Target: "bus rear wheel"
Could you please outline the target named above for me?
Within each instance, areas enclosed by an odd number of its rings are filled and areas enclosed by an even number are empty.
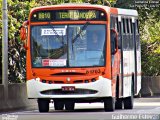
[[[48,112],[49,110],[49,104],[50,100],[44,99],[38,99],[38,104],[39,112]]]
[[[54,101],[54,106],[55,110],[63,110],[64,106],[64,102],[62,100],[56,99]]]
[[[74,101],[66,100],[65,103],[65,109],[71,111],[69,110],[74,110],[75,102]]]
[[[107,112],[111,112],[115,110],[115,102],[113,97],[108,97],[104,99],[104,110]]]
[[[118,98],[115,103],[115,109],[122,109],[123,107],[123,102],[122,98]]]
[[[134,97],[134,86],[133,81],[132,79],[131,90],[131,96],[127,97],[123,99],[124,107],[124,109],[133,109],[133,105]]]
[[[131,96],[132,97],[128,97],[124,98],[123,103],[124,101],[124,109],[133,109],[133,97]]]
[[[116,87],[116,96],[115,109],[122,109],[123,107],[123,99],[121,98],[119,98],[119,76],[117,76]]]

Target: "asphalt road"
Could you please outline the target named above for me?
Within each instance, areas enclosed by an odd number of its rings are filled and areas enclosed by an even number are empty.
[[[75,110],[73,111],[56,111],[55,112],[54,107],[51,103],[50,106],[50,111],[47,113],[39,113],[38,110],[26,110],[16,111],[1,113],[0,119],[5,120],[115,120],[119,119],[130,120],[160,120],[160,97],[153,97],[151,98],[135,98],[134,105],[134,109],[130,110],[116,110],[113,112],[104,112],[103,105],[103,103],[94,103],[90,104],[86,103],[81,104],[79,103],[75,105]]]

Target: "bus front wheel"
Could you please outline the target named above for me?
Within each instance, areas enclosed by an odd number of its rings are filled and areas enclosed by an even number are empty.
[[[48,112],[49,110],[49,104],[50,100],[46,99],[38,99],[38,104],[39,112]]]
[[[132,97],[128,97],[124,98],[123,103],[124,101],[124,109],[133,109],[133,97],[131,96]]]
[[[107,112],[111,112],[115,110],[115,102],[113,97],[106,97],[108,98],[104,98],[104,110]]]

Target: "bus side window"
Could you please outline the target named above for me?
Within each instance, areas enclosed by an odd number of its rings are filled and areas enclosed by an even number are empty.
[[[118,21],[118,17],[116,17],[115,28],[118,33],[119,31],[119,26]]]
[[[130,33],[129,28],[129,21],[127,17],[126,22],[126,31],[128,35]]]
[[[126,31],[125,20],[123,17],[122,19],[123,27],[122,25],[123,29],[123,34],[126,34]]]
[[[116,20],[117,24],[117,28],[118,36],[118,49],[121,49],[121,45],[122,43],[121,42],[123,32],[122,34],[122,28],[123,24],[122,26],[122,21],[120,16],[118,16]]]
[[[131,34],[133,34],[133,30],[132,23],[132,19],[129,19],[130,31]]]

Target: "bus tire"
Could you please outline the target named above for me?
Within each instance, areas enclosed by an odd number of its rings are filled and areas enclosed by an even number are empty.
[[[38,104],[39,112],[48,112],[49,110],[49,103],[50,101],[46,99],[38,99]]]
[[[115,105],[114,98],[112,97],[106,97],[108,98],[104,98],[104,110],[107,112],[111,112],[115,110]]]
[[[128,97],[124,98],[124,102],[123,100],[124,104],[124,109],[133,109],[133,97]]]
[[[132,78],[131,91],[131,96],[129,97],[124,98],[123,102],[124,104],[124,109],[133,109],[133,104],[134,96],[133,98],[134,94],[134,85],[133,80]]]
[[[117,76],[116,87],[116,96],[115,109],[122,109],[123,107],[123,102],[122,98],[119,98],[119,76]]]
[[[118,98],[115,103],[115,109],[122,109],[123,107],[123,102],[122,98]]]
[[[67,100],[66,102],[65,100],[65,109],[70,111],[74,110],[75,103],[76,102],[72,101]]]
[[[55,99],[54,102],[54,106],[55,110],[63,110],[64,106],[64,102],[61,100]]]

